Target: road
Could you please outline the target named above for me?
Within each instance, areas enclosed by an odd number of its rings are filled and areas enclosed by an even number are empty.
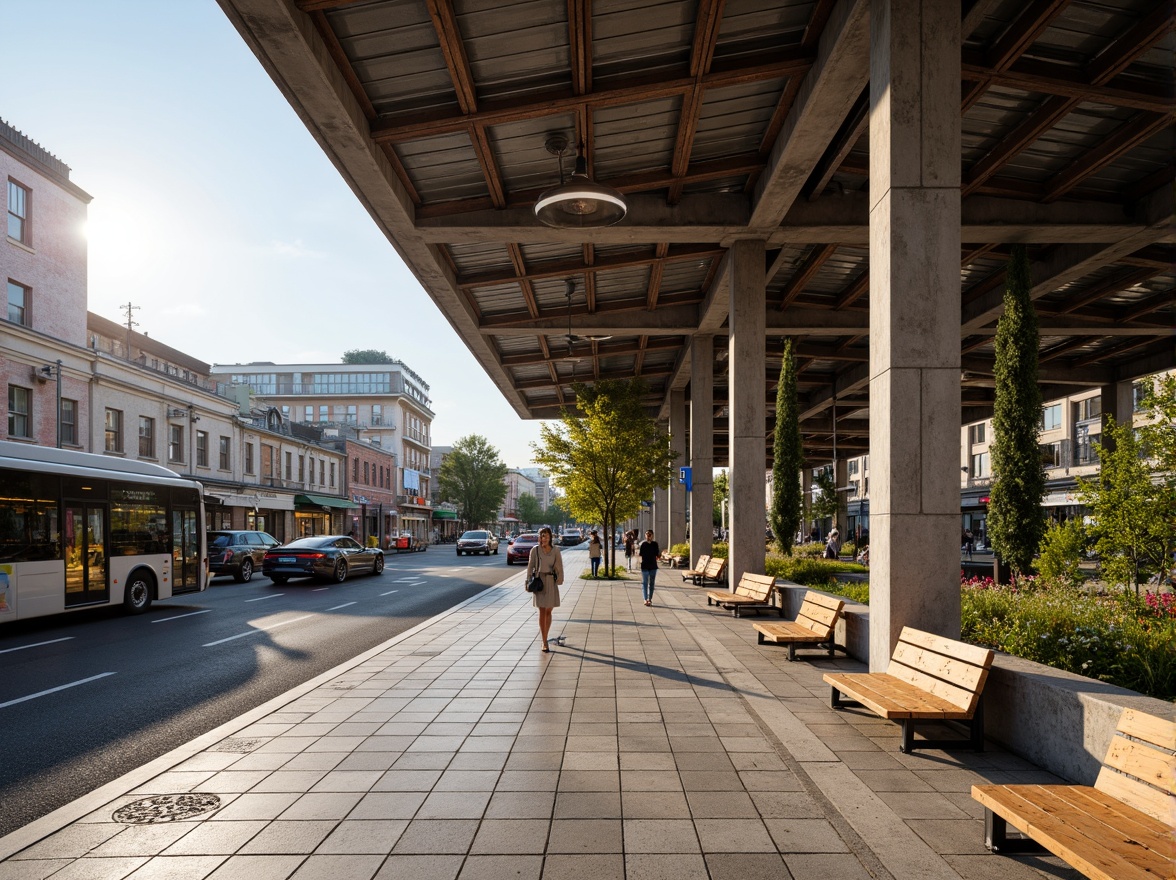
[[[0,629],[0,750],[0,837],[273,698],[520,571],[505,564],[504,549],[497,556],[456,558],[453,546],[442,545],[423,553],[390,554],[382,576],[355,576],[340,584],[295,580],[279,587],[258,574],[247,585],[217,577],[204,593],[155,603],[147,613],[132,618],[115,609],[100,609],[12,624]]]

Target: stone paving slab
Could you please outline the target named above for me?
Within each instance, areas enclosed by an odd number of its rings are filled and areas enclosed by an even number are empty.
[[[900,754],[898,728],[859,709],[828,709],[822,671],[862,668],[852,660],[819,656],[788,663],[786,649],[758,645],[750,622],[706,605],[705,589],[679,584],[670,570],[661,576],[653,608],[642,605],[640,583],[570,579],[552,627],[567,643],[543,655],[522,573],[1,840],[0,878],[244,880],[411,878],[415,880],[559,880],[566,877],[627,880],[891,878],[1031,880],[1080,876],[1051,856],[1000,857],[984,852],[982,812],[967,794],[973,781],[1039,781],[1042,771],[1002,751]],[[568,551],[568,571],[587,567],[586,552]]]

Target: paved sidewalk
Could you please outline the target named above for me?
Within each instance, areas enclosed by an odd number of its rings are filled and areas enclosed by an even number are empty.
[[[863,880],[867,878],[1012,880],[1079,877],[1054,858],[992,856],[983,849],[982,812],[968,795],[974,781],[1058,781],[1005,751],[900,754],[897,726],[856,709],[829,710],[821,672],[830,667],[860,669],[854,661],[817,656],[789,664],[784,648],[757,645],[750,622],[706,606],[705,590],[683,584],[677,571],[662,569],[653,608],[642,606],[639,580],[616,583],[569,579],[552,631],[566,635],[566,645],[543,655],[521,572],[430,621],[0,841],[0,879],[110,880],[167,878],[493,880],[694,880]],[[565,553],[569,573],[588,569],[584,550]]]

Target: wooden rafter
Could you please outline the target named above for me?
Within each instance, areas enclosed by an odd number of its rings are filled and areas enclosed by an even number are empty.
[[[1108,280],[1091,289],[1073,296],[1067,296],[1063,302],[1053,309],[1040,308],[1040,312],[1058,315],[1070,314],[1109,295],[1120,292],[1160,274],[1160,270],[1149,268],[1141,268]]]
[[[585,95],[592,90],[592,19],[591,0],[567,0],[568,28],[569,45],[573,91],[577,95]]]
[[[498,272],[458,277],[457,286],[466,289],[474,289],[518,283],[524,280],[534,281],[566,277],[570,275],[583,275],[585,279],[592,278],[598,273],[617,269],[647,266],[659,261],[665,263],[701,261],[721,257],[725,250],[712,246],[691,246],[673,245],[667,246],[664,253],[652,252],[612,255],[600,259],[587,254],[580,260],[540,263],[529,266],[525,275]],[[589,305],[589,312],[594,311],[594,302]],[[585,245],[586,250],[593,245]]]
[[[704,97],[703,76],[709,72],[717,42],[725,0],[700,0],[695,25],[690,62],[690,74],[694,79],[694,86],[683,96],[679,112],[677,135],[671,165],[671,173],[680,178],[688,167]],[[681,182],[671,185],[668,197],[669,204],[676,204],[680,201],[683,189]]]
[[[646,293],[647,310],[652,311],[656,309],[660,293],[661,283],[664,272],[665,262],[665,257],[668,252],[668,245],[664,243],[659,243],[656,248],[656,258],[650,268]]]
[[[642,349],[638,344],[631,342],[612,343],[604,342],[593,342],[594,352],[601,358],[636,355]],[[531,366],[549,361],[551,356],[540,353],[534,354],[507,355],[500,358],[500,363],[505,367]],[[673,351],[681,347],[681,341],[673,336],[664,338],[650,338],[645,347],[645,351]],[[578,350],[573,347],[573,353],[583,355],[583,349]]]
[[[1172,116],[1144,113],[1122,126],[1109,137],[1104,139],[1094,148],[1049,181],[1043,201],[1047,203],[1053,202],[1067,193],[1083,180],[1093,175],[1125,154],[1172,124]]]
[[[1100,103],[1153,112],[1170,112],[1175,104],[1164,84],[1137,77],[1121,75],[1107,85],[1097,86],[1090,84],[1080,71],[1069,65],[1033,60],[1020,61],[1004,71],[993,71],[975,52],[964,49],[961,73],[965,80],[987,79],[994,85],[1044,94],[1076,98],[1086,102]]]
[[[539,314],[538,305],[531,282],[528,278],[525,264],[520,245],[513,243],[508,246],[511,262],[514,267],[520,288],[530,317],[537,318]]]
[[[1006,71],[1048,27],[1055,17],[1065,9],[1071,0],[1033,0],[985,53],[985,63],[994,73]],[[982,78],[974,82],[963,98],[963,112],[967,111],[989,87],[992,78]]]
[[[791,277],[782,292],[780,300],[777,304],[777,309],[782,310],[788,307],[804,289],[823,265],[836,251],[838,246],[834,244],[824,244],[813,248],[804,262],[800,267]]]

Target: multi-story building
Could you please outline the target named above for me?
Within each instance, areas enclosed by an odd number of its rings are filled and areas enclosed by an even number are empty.
[[[516,531],[520,524],[518,505],[520,497],[524,495],[535,497],[535,483],[519,469],[509,469],[504,479],[506,491],[503,503],[499,511],[498,522],[500,531],[508,533]]]
[[[536,467],[518,469],[520,473],[529,478],[533,486],[533,493],[541,508],[545,510],[552,505],[552,490],[550,478],[546,471]]]
[[[319,445],[319,431],[298,436],[279,413],[254,412],[210,378],[209,365],[134,330],[87,311],[87,248],[82,232],[90,196],[69,180],[69,167],[0,120],[0,176],[4,176],[3,207],[7,217],[7,235],[0,247],[0,272],[7,280],[8,307],[0,334],[0,381],[6,388],[6,439],[155,462],[205,484],[207,527],[261,528],[284,540],[303,534],[341,531],[353,521],[344,514],[359,506],[343,497],[345,455]]]
[[[370,465],[390,467],[393,473],[391,484],[383,487],[369,481],[362,484],[365,490],[351,493],[371,498],[376,490],[390,490],[395,500],[393,509],[384,509],[382,501],[376,501],[376,517],[385,534],[412,534],[418,541],[429,541],[432,527],[431,516],[430,430],[434,415],[428,395],[429,385],[403,362],[395,361],[385,364],[277,364],[266,362],[212,366],[213,377],[229,385],[249,388],[253,404],[277,408],[284,420],[321,429],[325,440],[354,434],[355,442],[392,453],[394,463]],[[361,505],[364,518],[371,518],[370,505]]]

